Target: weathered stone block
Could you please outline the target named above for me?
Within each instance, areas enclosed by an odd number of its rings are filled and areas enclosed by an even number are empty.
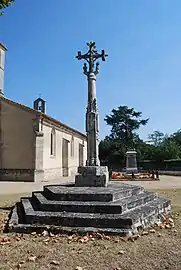
[[[84,167],[79,167],[78,170],[79,175],[76,175],[75,180],[75,186],[80,186],[103,187],[107,187],[109,178],[108,167],[104,166],[86,166]]]
[[[107,182],[108,180],[106,176],[107,175],[77,175],[75,179],[75,185],[78,186],[89,186],[93,187],[91,186],[98,187],[105,187],[107,186]]]
[[[85,166],[81,167],[78,167],[78,173],[84,175],[104,175],[108,174],[108,167],[106,166]]]

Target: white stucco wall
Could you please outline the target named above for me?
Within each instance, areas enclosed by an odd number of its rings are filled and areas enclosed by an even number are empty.
[[[52,124],[50,124],[44,120],[43,123],[44,142],[43,157],[43,169],[45,170],[45,174],[49,174],[49,177],[55,178],[59,175],[63,176],[62,175],[62,151],[63,139],[65,139],[69,141],[68,146],[68,160],[69,176],[74,175],[77,173],[77,169],[79,165],[79,144],[84,144],[84,148],[83,153],[84,165],[86,161],[86,150],[87,150],[85,138],[80,138],[80,135],[73,134],[71,131],[64,131],[61,127],[57,127]],[[56,147],[55,152],[55,156],[51,156],[51,133],[53,127],[55,129]],[[72,135],[74,138],[74,152],[73,150],[74,155],[72,157],[71,154],[71,145]],[[53,175],[51,176],[50,175],[51,173]]]
[[[1,167],[7,169],[35,169],[35,133],[33,129],[33,119],[35,119],[35,115],[30,112],[25,110],[18,106],[12,104],[7,101],[3,101],[3,98],[0,102],[1,117],[0,121],[1,135]]]
[[[1,47],[0,45],[0,93],[2,93],[3,95],[4,91],[4,68],[5,56],[5,52]]]

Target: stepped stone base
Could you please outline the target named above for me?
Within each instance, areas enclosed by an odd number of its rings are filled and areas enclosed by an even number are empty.
[[[158,196],[154,193],[146,191],[141,187],[128,184],[113,182],[109,182],[107,187],[77,187],[75,183],[62,185],[54,185],[44,186],[43,192],[33,192],[31,197],[23,198],[16,204],[11,213],[8,224],[9,231],[14,231],[20,233],[29,233],[33,231],[41,232],[46,229],[55,233],[80,233],[80,234],[96,232],[122,235],[122,236],[134,234],[140,227],[144,228],[153,224],[159,220],[161,214],[167,214],[171,209],[171,204],[170,200]]]
[[[75,186],[80,186],[101,187],[107,187],[109,178],[108,167],[106,166],[86,166],[84,167],[79,167],[78,170],[79,175],[76,175],[75,180]]]

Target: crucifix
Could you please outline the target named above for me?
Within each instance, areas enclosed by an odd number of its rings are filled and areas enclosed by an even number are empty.
[[[99,142],[99,120],[97,103],[96,92],[96,76],[98,75],[99,71],[99,63],[97,62],[95,67],[95,64],[96,60],[100,58],[104,61],[108,55],[108,53],[107,55],[103,49],[101,53],[100,53],[96,50],[96,46],[95,42],[92,41],[88,43],[87,44],[89,48],[87,53],[83,54],[79,51],[78,50],[78,55],[75,57],[79,60],[84,60],[88,63],[84,63],[83,69],[83,73],[87,76],[88,82],[88,101],[86,115],[86,122],[87,144],[87,155],[86,166],[100,166],[99,153],[99,148],[98,150]]]

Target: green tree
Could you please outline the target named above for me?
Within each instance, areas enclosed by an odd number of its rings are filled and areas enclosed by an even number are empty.
[[[137,112],[132,108],[130,109],[126,106],[120,106],[117,110],[113,109],[111,115],[106,115],[105,119],[106,123],[112,127],[110,135],[106,137],[103,141],[100,142],[99,149],[99,156],[102,164],[107,164],[111,168],[120,168],[125,167],[125,154],[128,148],[133,148],[134,146],[139,149],[141,148],[137,147],[141,144],[145,145],[145,143],[141,140],[136,132],[140,126],[145,125],[148,121],[148,119],[142,119],[142,112]],[[141,150],[138,156],[141,156]],[[142,148],[144,149],[144,145]]]
[[[149,144],[145,142],[140,140],[138,144],[137,142],[136,148],[137,154],[137,160],[140,161],[149,160],[153,160],[155,158],[155,154],[156,148],[153,144]]]
[[[142,119],[142,114],[141,112],[137,112],[134,108],[129,108],[126,106],[120,106],[116,109],[113,109],[110,115],[106,115],[105,120],[107,124],[111,126],[111,132],[110,136],[112,139],[119,140],[128,148],[132,148],[134,147],[134,143],[137,139],[137,135],[136,132],[140,127],[145,125],[147,124],[149,119]]]
[[[153,133],[148,135],[148,140],[156,146],[159,146],[163,141],[165,136],[164,133],[163,133],[159,131],[154,131]]]
[[[177,159],[181,158],[181,146],[179,146],[177,142],[169,138],[165,140],[157,147],[156,148],[155,155],[154,159],[159,162],[163,162],[165,160],[173,159]]]
[[[0,0],[0,15],[3,15],[4,11],[3,10],[9,6],[13,4],[12,3],[16,0]]]
[[[126,150],[124,145],[119,141],[112,138],[108,136],[106,136],[106,138],[100,142],[99,147],[99,157],[102,165],[108,165],[111,169],[124,167],[125,165],[125,154]]]
[[[171,140],[172,140],[178,143],[178,145],[180,145],[181,147],[181,129],[180,129],[174,133],[169,137],[170,139]]]

